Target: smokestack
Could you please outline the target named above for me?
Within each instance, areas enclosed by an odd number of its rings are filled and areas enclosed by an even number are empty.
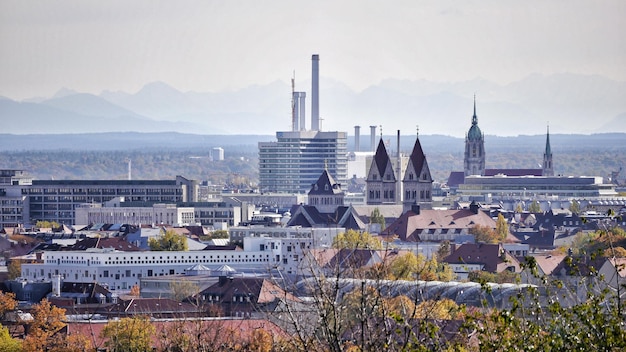
[[[354,147],[355,152],[359,152],[360,150],[360,126],[354,126],[355,132],[355,149]]]
[[[319,74],[319,55],[315,54],[316,55],[312,55],[312,74],[311,105],[311,130],[316,131],[320,131],[319,124]]]
[[[371,141],[371,151],[374,152],[375,152],[376,148],[376,126],[370,126],[371,133],[370,137]]]

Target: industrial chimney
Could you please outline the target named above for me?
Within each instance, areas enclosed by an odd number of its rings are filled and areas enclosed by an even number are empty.
[[[354,150],[355,152],[359,152],[360,150],[360,126],[354,126],[355,132],[355,137],[354,135],[355,141],[355,145]]]
[[[371,134],[370,136],[371,140],[371,151],[374,152],[375,152],[376,148],[376,126],[370,126]]]
[[[311,105],[311,130],[316,131],[320,131],[319,121],[320,123],[319,110],[319,55],[315,54],[316,55],[312,55],[312,74]]]

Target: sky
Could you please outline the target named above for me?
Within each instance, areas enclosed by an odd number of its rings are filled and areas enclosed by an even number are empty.
[[[288,82],[295,71],[296,78],[310,79],[310,54],[319,54],[321,75],[342,82],[357,92],[388,78],[442,82],[462,81],[480,78],[503,84],[518,80],[532,73],[548,74],[566,72],[603,75],[618,81],[626,81],[626,0],[583,1],[579,0],[551,1],[392,0],[388,1],[353,0],[197,1],[121,0],[94,1],[74,0],[1,0],[0,8],[0,95],[17,100],[38,96],[50,96],[63,87],[82,92],[97,94],[104,90],[134,93],[147,83],[161,80],[181,91],[215,92],[280,81]]]

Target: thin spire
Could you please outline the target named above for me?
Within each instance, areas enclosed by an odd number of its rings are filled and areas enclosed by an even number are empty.
[[[477,124],[476,105],[476,96],[474,93],[474,104],[473,109],[472,124],[475,125]]]
[[[551,152],[550,140],[549,129],[549,121],[547,127],[546,143],[545,152],[546,156],[551,156],[552,153]]]
[[[416,125],[416,135],[419,136],[419,125]]]

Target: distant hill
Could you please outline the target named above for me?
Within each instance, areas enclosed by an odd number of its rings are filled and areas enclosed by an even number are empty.
[[[473,95],[477,95],[477,113],[481,130],[488,135],[509,136],[542,134],[548,124],[554,133],[575,134],[626,132],[626,82],[619,82],[600,76],[563,73],[546,76],[535,74],[504,86],[480,79],[462,82],[440,82],[397,80],[386,80],[357,93],[342,83],[322,77],[320,83],[320,110],[322,129],[345,131],[352,135],[354,125],[361,125],[364,132],[369,125],[382,126],[384,134],[390,134],[399,129],[405,134],[411,134],[419,126],[421,134],[463,136],[469,127],[473,110]],[[18,102],[0,98],[0,117],[3,122],[1,133],[25,134],[36,133],[166,132],[208,134],[240,134],[271,135],[291,128],[291,87],[285,82],[277,81],[266,85],[255,85],[241,90],[222,92],[182,92],[162,82],[152,82],[135,93],[103,91],[99,96],[62,89],[53,97],[47,99],[39,97]],[[310,82],[297,82],[296,90],[306,92]],[[307,93],[307,125],[310,124],[310,93]]]

